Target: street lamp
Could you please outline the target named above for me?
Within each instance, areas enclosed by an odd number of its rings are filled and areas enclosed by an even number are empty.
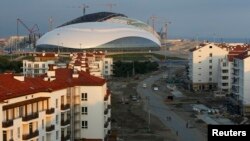
[[[81,48],[82,44],[80,42],[80,52],[83,50]]]

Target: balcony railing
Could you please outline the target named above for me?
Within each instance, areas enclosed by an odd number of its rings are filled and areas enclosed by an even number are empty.
[[[61,120],[61,126],[65,126],[69,124],[70,124],[70,120],[69,119],[67,120]]]
[[[22,136],[23,140],[28,140],[35,137],[39,136],[39,131],[37,130],[31,133],[27,134],[26,134]]]
[[[108,109],[111,109],[111,105],[108,105]]]
[[[69,134],[65,136],[63,136],[61,137],[61,141],[66,141],[70,139],[70,135]]]
[[[53,114],[55,111],[55,109],[53,108],[49,109],[47,109],[46,112],[47,115]]]
[[[107,115],[108,113],[108,109],[109,111],[108,107],[106,110],[105,108],[104,114]]]
[[[46,127],[46,132],[50,132],[54,130],[55,129],[55,125],[51,125]]]
[[[107,128],[109,124],[109,122],[105,122],[104,127],[105,128]]]
[[[33,114],[25,116],[26,117],[22,117],[22,121],[28,121],[38,118],[39,114],[37,113],[33,113]]]
[[[70,104],[61,104],[61,110],[66,110],[70,108]]]
[[[13,126],[13,120],[7,120],[9,121],[2,122],[2,126],[3,128],[7,128]]]

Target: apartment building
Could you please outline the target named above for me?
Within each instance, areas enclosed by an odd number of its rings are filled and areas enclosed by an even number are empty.
[[[218,78],[218,66],[220,59],[224,58],[228,53],[228,50],[219,46],[218,46],[213,43],[204,43],[190,50],[189,61],[189,77],[191,85],[191,89],[195,91],[209,90],[213,90],[217,88]]]
[[[250,51],[248,50],[245,51],[234,58],[233,63],[233,77],[232,90],[231,101],[234,106],[239,108],[239,112],[243,115],[245,116],[249,116],[250,114],[250,86],[249,88],[250,80]]]
[[[106,57],[105,53],[101,52],[97,52],[89,53],[84,52],[82,53],[77,53],[71,54],[71,58],[70,67],[76,70],[81,70],[89,72],[92,75],[100,77],[109,78],[113,73],[113,59],[111,58],[106,58]]]
[[[44,74],[48,71],[49,67],[49,64],[55,64],[55,60],[56,62],[58,59],[58,54],[52,53],[46,53],[44,52],[40,54],[34,54],[34,60],[23,60],[23,72],[24,76],[33,76],[31,77],[37,76],[43,74]]]
[[[51,64],[46,76],[34,77],[15,76],[10,73],[0,74],[0,120],[2,121],[0,127],[0,141],[60,141],[87,140],[103,141],[107,139],[111,126],[110,120],[111,113],[110,92],[107,88],[107,85],[105,79],[89,75],[89,73],[81,71],[74,71],[73,69],[65,68],[61,68],[55,69]]]

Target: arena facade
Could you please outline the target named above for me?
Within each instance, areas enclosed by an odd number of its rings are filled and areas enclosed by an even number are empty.
[[[36,48],[37,51],[50,51],[58,52],[56,51],[65,52],[69,52],[83,50],[105,50],[109,51],[136,50],[159,50],[161,45],[159,36],[152,27],[141,21],[134,19],[129,18],[122,14],[113,13],[109,12],[100,12],[86,15],[75,19],[64,24],[45,34],[37,41]]]

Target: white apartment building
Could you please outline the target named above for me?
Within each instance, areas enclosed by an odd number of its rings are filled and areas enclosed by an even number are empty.
[[[95,76],[107,78],[111,76],[113,73],[113,59],[111,58],[106,58],[104,53],[103,52],[99,52],[89,53],[84,52],[82,53],[77,53],[71,54],[71,58],[70,67],[76,70],[81,70],[89,72],[90,74]]]
[[[250,51],[245,51],[245,52],[239,55],[234,58],[233,75],[232,91],[233,105],[234,103],[236,107],[238,106],[241,114],[245,116],[249,116],[250,114]]]
[[[53,69],[51,64],[46,76],[42,77],[33,77],[15,76],[12,74],[0,74],[0,120],[2,121],[0,127],[0,141],[61,141],[87,140],[106,141],[111,128],[110,120],[111,112],[110,93],[105,80],[98,77],[92,76],[85,72],[78,72],[68,68]]]
[[[202,44],[193,49],[190,50],[189,61],[189,78],[191,82],[191,88],[195,91],[216,89],[218,81],[218,66],[220,59],[224,58],[228,53],[228,51],[224,48],[218,46],[212,43],[205,43],[207,44]]]
[[[23,60],[23,72],[24,76],[32,76],[32,77],[47,73],[50,64],[55,64],[55,62],[58,58],[58,55],[54,53],[42,53],[40,54],[35,54],[34,60]]]

